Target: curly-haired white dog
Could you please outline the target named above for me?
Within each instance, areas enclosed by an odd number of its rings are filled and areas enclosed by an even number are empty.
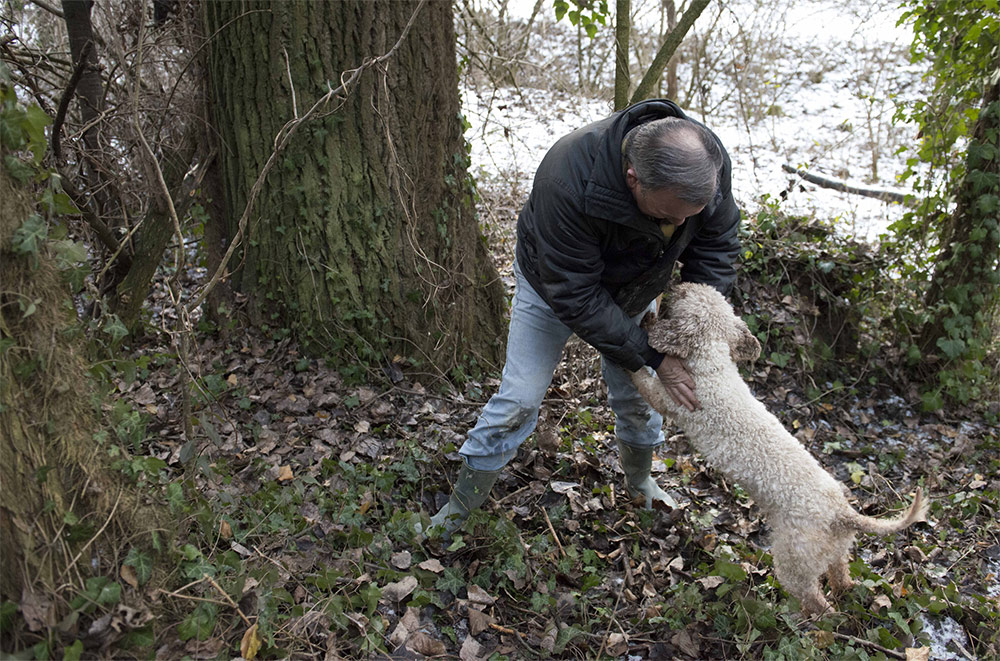
[[[673,418],[708,463],[744,488],[764,512],[772,529],[771,548],[777,577],[787,591],[801,602],[804,614],[820,614],[830,608],[818,581],[826,573],[831,589],[837,593],[852,585],[847,562],[856,532],[891,534],[925,518],[926,507],[919,487],[910,510],[898,518],[882,520],[860,515],[847,501],[844,489],[753,395],[739,373],[735,362],[756,360],[760,353],[760,344],[721,294],[702,284],[681,284],[675,288],[666,303],[667,314],[659,319],[644,319],[654,349],[683,359],[691,373],[702,408],[694,412],[675,404],[654,374],[644,368],[631,376],[642,394],[663,416]]]

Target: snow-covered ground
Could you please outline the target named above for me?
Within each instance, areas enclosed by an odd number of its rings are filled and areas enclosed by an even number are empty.
[[[897,27],[899,8],[875,3],[848,9],[843,3],[809,1],[776,6],[745,0],[719,8],[708,8],[694,27],[714,39],[716,63],[733,71],[713,77],[697,105],[712,109],[703,115],[693,106],[687,112],[713,129],[725,144],[733,161],[735,197],[745,210],[752,213],[765,195],[773,199],[784,194],[783,207],[790,212],[808,213],[832,222],[844,233],[872,241],[903,213],[902,206],[810,185],[781,170],[784,163],[861,186],[896,189],[906,156],[895,155],[898,146],[914,139],[914,127],[892,124],[896,98],[911,98],[919,92],[919,72],[904,57],[912,36],[906,27]],[[472,146],[473,171],[480,176],[499,176],[526,194],[535,169],[548,147],[563,134],[611,113],[611,99],[581,98],[561,91],[526,87],[493,89],[464,86],[463,109],[471,126],[466,135]],[[529,15],[532,3],[514,3],[513,11]],[[682,88],[691,68],[682,63],[679,73]],[[656,15],[648,14],[638,19],[652,24]]]

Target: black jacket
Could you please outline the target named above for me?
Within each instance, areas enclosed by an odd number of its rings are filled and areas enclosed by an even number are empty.
[[[518,218],[516,258],[524,276],[566,326],[612,361],[632,371],[655,361],[659,354],[648,346],[646,333],[630,320],[667,288],[675,261],[681,260],[681,278],[685,281],[709,284],[727,295],[735,280],[734,264],[740,250],[737,234],[740,213],[731,194],[731,162],[724,148],[719,190],[705,209],[676,229],[671,237],[666,239],[658,223],[640,212],[624,178],[621,144],[627,131],[642,123],[670,115],[690,120],[673,102],[662,100],[647,100],[569,134],[554,144],[538,167],[530,196]]]

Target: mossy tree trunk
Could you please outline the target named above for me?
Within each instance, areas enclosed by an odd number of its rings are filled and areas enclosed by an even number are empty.
[[[1000,306],[1000,225],[997,200],[1000,195],[1000,156],[997,151],[1000,132],[1000,86],[994,83],[985,88],[979,116],[972,132],[965,162],[965,174],[958,183],[955,193],[956,206],[938,232],[942,247],[925,300],[926,307],[936,313],[922,329],[919,344],[924,353],[942,353],[949,358],[980,358],[994,337]]]
[[[34,200],[21,186],[12,181],[0,163],[0,600],[19,603],[32,630],[53,629],[65,612],[66,598],[75,596],[81,578],[99,574],[118,576],[108,538],[124,530],[134,534],[135,497],[110,467],[107,450],[95,438],[100,426],[97,409],[92,400],[69,286],[46,252],[45,242],[34,252],[16,249],[12,237],[30,216],[37,227],[41,217],[33,214]],[[153,526],[154,517],[147,516],[145,523]]]
[[[231,266],[235,288],[249,295],[259,320],[273,326],[290,328],[316,352],[345,354],[367,363],[402,355],[445,370],[471,361],[492,367],[500,363],[503,346],[503,293],[474,216],[475,187],[467,172],[469,163],[460,112],[451,3],[433,0],[420,8],[411,32],[384,66],[373,67],[324,115],[301,126],[268,176],[248,223],[248,237]],[[356,2],[205,2],[206,34],[213,34],[208,63],[213,114],[222,143],[220,153],[230,238],[282,125],[303,113],[353,69],[391,49],[418,7],[418,2],[360,0]]]

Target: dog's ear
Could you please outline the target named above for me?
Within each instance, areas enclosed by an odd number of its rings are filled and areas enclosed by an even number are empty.
[[[689,358],[701,334],[694,318],[686,317],[659,318],[654,325],[647,331],[649,336],[648,342],[651,347],[662,353],[684,359]]]
[[[639,324],[641,328],[649,333],[657,321],[657,314],[651,310],[646,312]]]
[[[734,315],[736,322],[736,332],[730,342],[730,348],[731,358],[735,363],[744,362],[753,362],[758,358],[761,352],[761,345],[757,338],[753,335],[744,321]]]

